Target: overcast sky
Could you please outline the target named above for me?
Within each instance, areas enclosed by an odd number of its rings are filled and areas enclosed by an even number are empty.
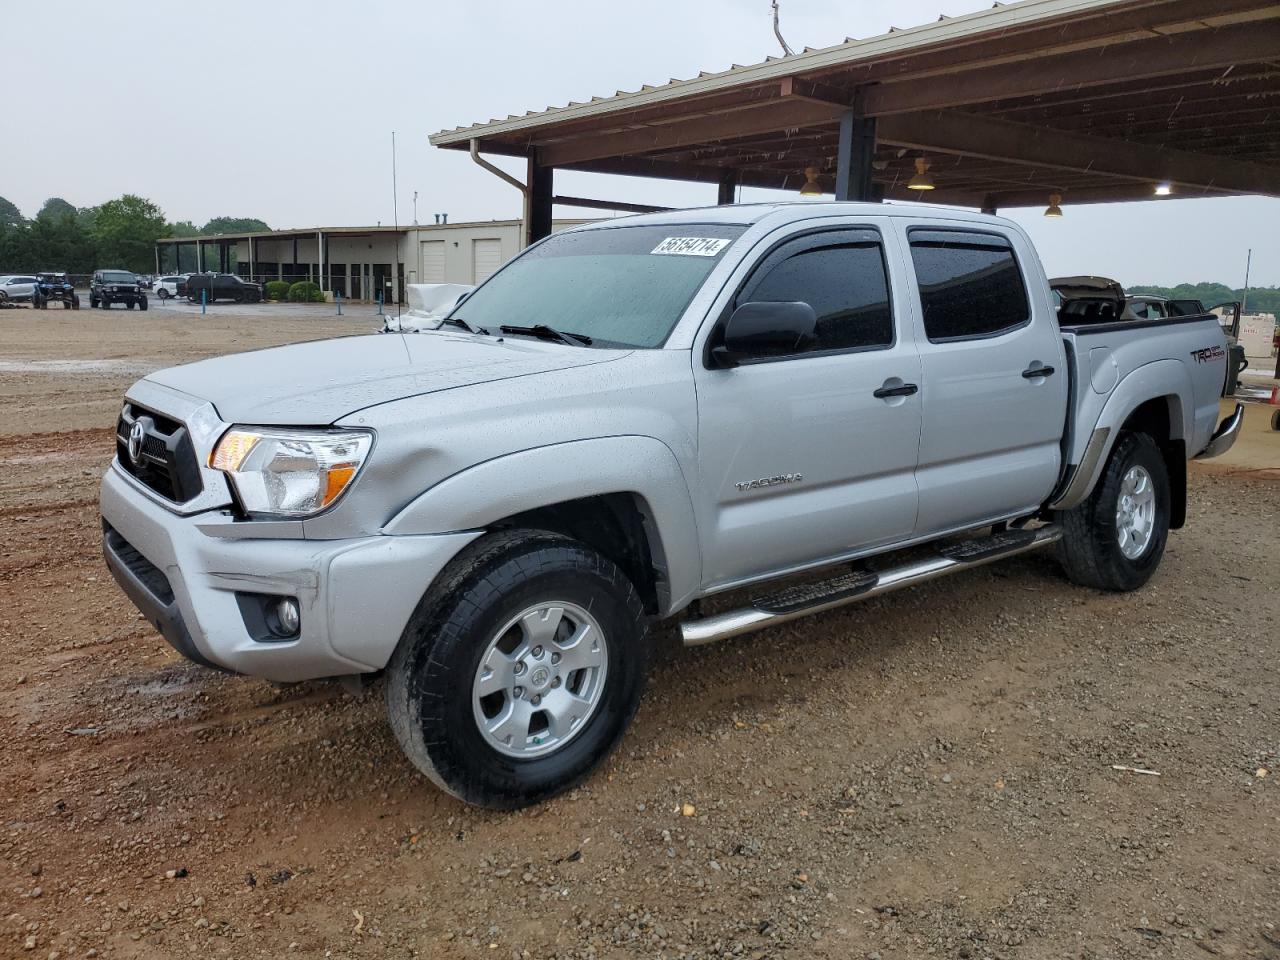
[[[0,59],[0,85],[11,114],[0,150],[0,192],[30,217],[51,194],[85,207],[130,191],[156,201],[170,219],[203,222],[220,215],[261,217],[274,228],[392,222],[390,133],[397,131],[400,221],[412,221],[414,190],[420,222],[446,211],[452,221],[518,217],[519,192],[476,167],[465,153],[430,148],[428,134],[447,128],[719,69],[777,54],[767,0],[536,0],[322,2],[318,0],[222,0],[217,4],[35,0],[5,0],[7,22],[62,25],[70,34],[74,55],[63,58],[48,41],[7,43]],[[1228,198],[1071,207],[1062,220],[1045,220],[1038,209],[1009,213],[1030,230],[1051,275],[1088,273],[1112,275],[1126,284],[1219,280],[1238,287],[1243,281],[1246,250],[1253,247],[1253,283],[1280,284],[1280,199]],[[990,7],[990,0],[782,0],[783,30],[792,47],[822,46]],[[557,192],[676,206],[714,203],[715,185],[558,173]],[[11,117],[25,102],[36,119],[19,127]],[[766,199],[779,194],[746,189],[743,200]],[[57,129],[58,119],[72,123],[72,139]],[[560,208],[557,217],[583,214]]]

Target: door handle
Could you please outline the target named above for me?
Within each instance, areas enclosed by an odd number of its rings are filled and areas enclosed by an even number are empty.
[[[918,392],[918,385],[910,383],[905,383],[898,386],[889,387],[883,386],[877,389],[873,393],[874,398],[885,399],[895,397],[904,397],[913,395]]]
[[[1030,367],[1024,370],[1021,375],[1025,379],[1043,378],[1054,375],[1055,370],[1054,366],[1043,365]]]

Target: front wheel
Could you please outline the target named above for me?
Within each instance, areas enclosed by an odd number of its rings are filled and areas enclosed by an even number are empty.
[[[469,803],[510,810],[538,802],[575,786],[608,755],[623,735],[642,694],[651,646],[641,603],[633,585],[616,565],[587,545],[551,532],[520,530],[498,533],[476,542],[457,557],[419,604],[388,667],[387,704],[392,731],[414,765],[444,790]]]
[[[1075,508],[1057,514],[1064,531],[1058,554],[1070,579],[1077,584],[1113,591],[1130,591],[1141,587],[1153,575],[1161,560],[1167,542],[1171,511],[1171,497],[1167,469],[1160,450],[1149,434],[1123,432],[1118,439],[1091,496]]]

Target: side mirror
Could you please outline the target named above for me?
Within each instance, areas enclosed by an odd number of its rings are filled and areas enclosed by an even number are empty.
[[[721,344],[712,349],[711,356],[718,367],[733,367],[746,360],[795,354],[809,349],[816,340],[816,313],[809,304],[801,301],[784,302],[748,302],[737,307],[724,327]]]

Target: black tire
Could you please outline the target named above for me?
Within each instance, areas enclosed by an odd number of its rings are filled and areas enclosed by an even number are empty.
[[[387,702],[389,721],[397,741],[415,766],[441,788],[465,802],[498,809],[513,809],[540,802],[581,782],[616,746],[634,714],[644,686],[651,647],[644,611],[633,585],[616,565],[588,546],[558,534],[533,530],[515,530],[490,535],[471,545],[454,560],[420,602],[388,667]],[[559,750],[531,758],[509,757],[491,746],[478,727],[473,710],[472,685],[488,645],[509,619],[530,606],[557,599],[590,610],[604,634],[608,665],[598,703],[584,725]]]
[[[128,310],[132,310],[137,306],[137,301],[131,299],[126,302],[126,307]]]
[[[79,296],[73,293],[71,300],[71,305],[72,309],[76,310],[80,309],[81,304]]]
[[[138,309],[145,312],[148,308],[148,302],[145,297],[138,300]]]
[[[170,295],[167,289],[163,287],[158,290],[156,294],[161,301],[167,300]]]
[[[99,298],[99,305],[102,309],[106,310],[110,309],[111,301],[104,298]]]
[[[1280,410],[1273,411],[1271,422],[1271,427],[1273,431],[1280,431]]]
[[[1071,510],[1059,512],[1056,517],[1065,530],[1057,552],[1070,580],[1081,585],[1109,591],[1132,591],[1144,585],[1159,566],[1168,538],[1171,509],[1170,487],[1166,465],[1156,442],[1147,434],[1126,432],[1119,436],[1093,492],[1087,500]],[[1117,512],[1125,476],[1133,467],[1142,467],[1149,475],[1155,495],[1154,518],[1149,542],[1137,557],[1130,559],[1122,552],[1117,526]]]

